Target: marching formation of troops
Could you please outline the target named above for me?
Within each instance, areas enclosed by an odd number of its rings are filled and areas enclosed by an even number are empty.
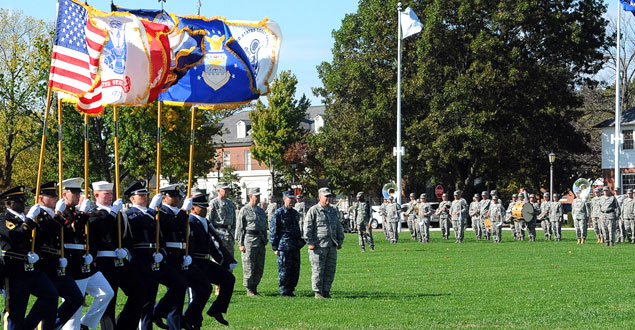
[[[536,227],[539,221],[546,240],[560,241],[562,237],[563,207],[557,194],[544,193],[540,202],[534,194],[528,194],[523,190],[518,194],[513,194],[511,201],[505,209],[495,189],[490,192],[484,191],[479,195],[475,194],[470,205],[462,197],[462,191],[454,191],[454,201],[449,201],[446,193],[442,194],[442,199],[435,212],[425,193],[420,195],[418,201],[414,193],[410,193],[410,201],[402,207],[395,202],[393,197],[388,198],[380,207],[380,213],[384,221],[384,232],[387,240],[394,244],[398,241],[400,213],[404,209],[403,215],[406,219],[412,239],[428,244],[430,236],[429,231],[431,218],[434,213],[438,216],[443,240],[448,240],[451,227],[455,234],[456,243],[463,243],[464,233],[469,219],[477,240],[492,240],[497,243],[501,242],[503,224],[508,222],[515,240],[525,240],[526,235],[531,242],[536,241]],[[608,187],[594,189],[595,196],[589,199],[581,190],[574,200],[572,206],[572,216],[577,236],[577,243],[583,245],[586,241],[588,228],[591,223],[598,238],[597,243],[605,243],[608,247],[617,242],[626,242],[635,243],[635,201],[632,190],[628,190],[626,196],[613,196]],[[512,212],[515,206],[521,206],[530,203],[533,213],[527,218],[513,217]],[[368,235],[360,231],[360,247],[365,251],[363,239]],[[356,215],[356,206],[353,206],[351,212]],[[372,245],[372,233],[370,239]]]
[[[205,313],[223,325],[229,324],[223,316],[227,311],[234,289],[235,277],[232,273],[237,262],[234,258],[234,245],[238,243],[243,265],[243,283],[249,297],[258,295],[257,287],[263,275],[266,243],[270,242],[278,261],[280,294],[284,297],[294,297],[300,269],[300,250],[306,243],[312,270],[312,287],[316,298],[329,298],[337,261],[337,250],[342,247],[344,235],[337,211],[331,204],[333,195],[328,187],[319,189],[319,203],[308,209],[289,191],[283,193],[284,206],[274,210],[269,219],[259,204],[260,189],[248,189],[249,203],[237,212],[235,204],[227,198],[229,185],[222,182],[217,185],[217,197],[209,201],[205,191],[200,190],[187,199],[176,184],[162,187],[160,193],[149,199],[149,192],[142,181],[135,182],[125,192],[131,206],[125,210],[122,199],[113,201],[113,183],[102,181],[92,183],[95,206],[81,196],[82,178],[74,178],[62,181],[62,199],[58,195],[58,184],[53,181],[41,184],[37,203],[25,213],[25,188],[19,185],[0,194],[6,210],[0,213],[0,245],[2,249],[0,268],[5,305],[4,325],[6,329],[34,329],[40,325],[44,329],[103,329],[152,329],[154,325],[163,329],[200,329],[203,321],[203,310],[212,293],[212,283],[216,286],[216,299]],[[124,305],[117,314],[117,294],[119,287],[126,296]],[[93,303],[82,313],[85,294],[93,297]],[[166,287],[165,295],[157,299],[159,283]],[[26,314],[30,296],[37,298],[30,311]],[[189,299],[183,311],[187,291]],[[60,296],[64,302],[58,305]]]

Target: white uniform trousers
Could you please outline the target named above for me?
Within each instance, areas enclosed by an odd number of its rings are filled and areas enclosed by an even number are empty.
[[[82,318],[82,306],[77,311],[63,327],[64,330],[79,330],[81,325],[82,324],[92,329],[96,329],[110,301],[113,297],[114,293],[110,285],[101,272],[96,272],[96,273],[85,279],[76,280],[76,283],[83,295],[91,295],[95,299],[84,316]]]

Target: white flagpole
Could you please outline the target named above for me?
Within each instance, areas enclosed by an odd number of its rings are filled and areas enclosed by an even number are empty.
[[[620,3],[618,0],[617,13],[617,40],[616,63],[616,80],[615,113],[615,127],[614,148],[614,162],[615,168],[614,189],[616,190],[620,188],[621,184],[621,174],[619,161],[620,145],[622,141],[621,138],[621,130],[620,126],[621,122],[620,90],[620,64],[621,60],[620,53],[620,30],[621,12]]]
[[[398,194],[397,195],[397,203],[401,205],[402,186],[401,171],[401,153],[402,149],[401,144],[401,41],[402,37],[401,24],[401,1],[398,4],[398,62],[397,85],[397,143],[396,150],[397,163],[396,174]]]

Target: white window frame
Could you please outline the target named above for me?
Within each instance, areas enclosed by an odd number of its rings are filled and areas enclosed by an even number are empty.
[[[633,129],[630,129],[626,130],[622,130],[622,134],[624,139],[622,146],[623,151],[624,150],[633,150],[634,148]]]
[[[244,167],[246,171],[250,171],[252,170],[251,161],[251,154],[249,150],[246,150],[244,153],[244,157],[245,165]]]
[[[621,176],[622,184],[621,191],[624,192],[628,190],[626,189],[635,189],[635,173],[622,173],[622,178]]]
[[[228,151],[223,151],[223,155],[222,153],[223,159],[223,168],[225,168],[231,166],[231,153]]]

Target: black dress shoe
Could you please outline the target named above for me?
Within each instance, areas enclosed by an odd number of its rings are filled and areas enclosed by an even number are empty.
[[[207,314],[212,317],[218,322],[226,326],[229,326],[229,322],[225,320],[222,314],[223,313],[213,311],[208,309]]]
[[[182,318],[181,321],[181,325],[182,329],[189,330],[200,330],[200,328],[199,326],[195,326],[190,323]]]
[[[169,329],[168,327],[160,316],[156,315],[155,315],[152,320],[154,324],[158,327],[162,329]]]

